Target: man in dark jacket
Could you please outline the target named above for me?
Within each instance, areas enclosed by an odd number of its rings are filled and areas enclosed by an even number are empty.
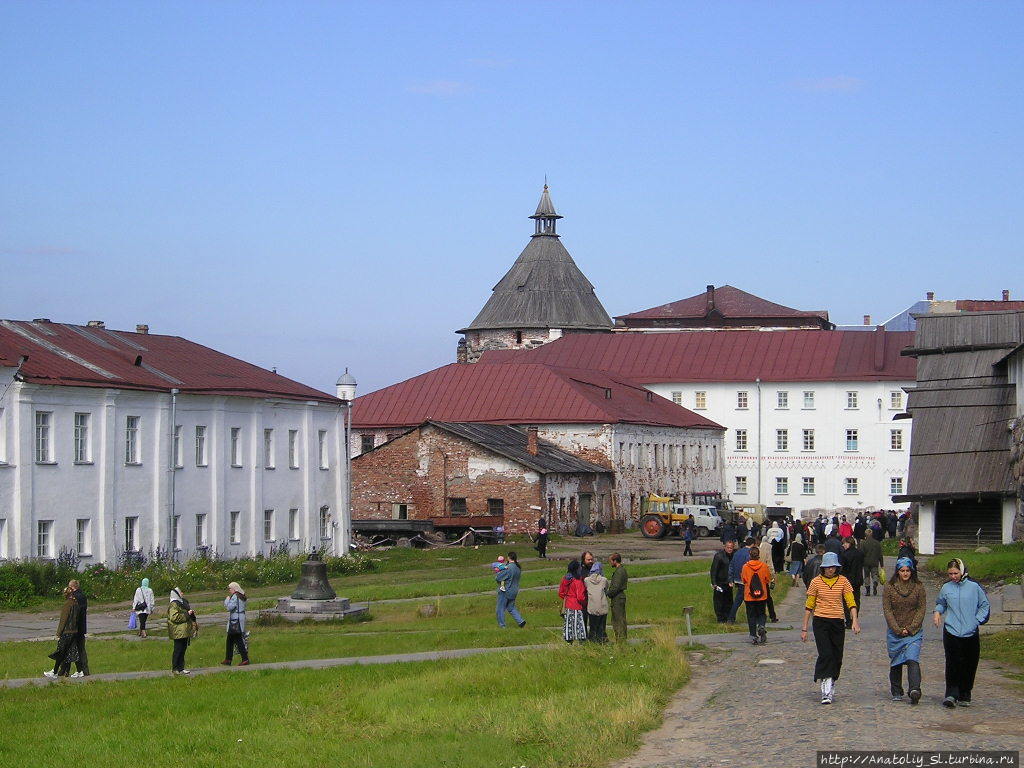
[[[736,539],[736,526],[731,523],[724,523],[721,528],[721,540],[723,544],[728,541]]]
[[[744,546],[735,551],[729,563],[729,579],[733,586],[733,601],[727,619],[728,623],[735,623],[739,607],[744,603],[743,583],[741,574],[742,568],[750,558],[750,548],[755,542],[754,537],[749,537],[744,540]]]
[[[842,546],[842,542],[838,534],[837,526],[833,526],[833,528],[824,541],[826,552],[832,552],[840,557],[843,550]]]
[[[626,603],[626,594],[628,575],[621,561],[621,555],[613,552],[609,557],[609,561],[614,570],[613,574],[606,591],[610,604],[612,623],[617,642],[624,642],[627,638]]]
[[[72,677],[80,677],[89,676],[88,660],[85,645],[85,637],[87,630],[87,598],[81,590],[79,580],[71,580],[68,585],[72,590],[72,596],[78,605],[78,629],[75,637],[78,653],[78,658],[76,662],[77,671]]]
[[[717,552],[712,561],[710,572],[710,577],[713,589],[713,604],[717,622],[725,623],[728,619],[733,600],[732,584],[729,578],[729,566],[735,550],[735,541],[726,541],[723,549]]]
[[[864,540],[859,544],[864,557],[863,567],[865,595],[877,595],[877,589],[879,577],[879,569],[883,563],[883,555],[880,542],[875,539],[873,530],[868,527]]]
[[[861,610],[861,589],[863,582],[864,553],[856,547],[856,540],[852,537],[848,537],[842,540],[842,551],[840,555],[840,561],[842,565],[841,573],[849,580],[853,588],[855,606],[857,610],[857,615],[860,616]],[[848,629],[852,628],[852,620],[850,612],[846,609],[846,625]]]

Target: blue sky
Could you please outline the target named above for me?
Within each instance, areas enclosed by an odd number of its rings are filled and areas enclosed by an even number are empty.
[[[456,330],[470,322],[527,241],[544,174],[549,177],[563,240],[613,316],[696,294],[707,284],[731,284],[792,307],[829,310],[837,323],[889,317],[932,290],[941,298],[997,298],[1004,287],[1024,299],[1022,119],[1024,115],[1024,3],[689,3],[685,2],[349,3],[189,3],[9,2],[0,4],[0,317],[81,322],[97,318],[118,329],[148,322],[154,332],[185,336],[330,391],[340,370],[349,365],[364,393],[454,360]]]

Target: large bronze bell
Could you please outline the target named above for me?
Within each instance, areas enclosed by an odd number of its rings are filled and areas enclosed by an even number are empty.
[[[317,552],[310,553],[309,560],[302,563],[300,580],[291,598],[297,600],[332,600],[336,598],[336,593],[331,586],[328,580],[326,563],[320,560]]]

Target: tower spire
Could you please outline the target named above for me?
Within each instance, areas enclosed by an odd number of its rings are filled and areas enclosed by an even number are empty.
[[[528,217],[535,221],[535,231],[534,236],[540,236],[545,235],[557,237],[556,228],[556,221],[563,217],[557,214],[549,193],[548,186],[545,174],[545,182],[540,200],[534,215]]]

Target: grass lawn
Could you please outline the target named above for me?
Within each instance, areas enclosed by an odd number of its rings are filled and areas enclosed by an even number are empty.
[[[0,691],[0,718],[7,736],[0,740],[0,765],[52,766],[121,764],[139,752],[138,739],[142,731],[145,757],[170,767],[217,768],[226,765],[290,767],[322,766],[422,768],[520,766],[562,768],[603,766],[634,751],[643,732],[658,725],[670,695],[688,679],[688,668],[681,650],[663,634],[656,641],[625,648],[552,645],[549,649],[439,662],[313,670],[261,672]],[[60,736],[62,721],[69,730]]]
[[[1011,629],[984,636],[981,642],[981,656],[994,661],[1011,668],[1004,674],[1024,684],[1024,629]]]
[[[963,550],[945,551],[929,557],[923,568],[944,577],[946,570],[946,565],[952,558],[959,558],[963,560],[971,577],[979,581],[992,582],[999,580],[1019,580],[1024,572],[1024,541],[1011,544],[993,546],[991,553],[977,553],[972,550]]]
[[[371,604],[372,621],[358,623],[312,624],[262,627],[252,622],[250,648],[253,661],[280,661],[313,658],[329,658],[445,649],[550,643],[558,639],[561,628],[557,595],[551,591],[521,591],[517,604],[529,624],[521,630],[510,621],[508,630],[496,626],[493,594],[450,598],[436,601],[437,615],[428,619],[420,617],[418,609],[424,602]],[[708,581],[700,575],[644,582],[632,581],[628,589],[627,617],[630,623],[664,626],[678,635],[685,634],[682,606],[694,605],[694,633],[746,630],[743,620],[731,627],[715,624]],[[131,671],[169,668],[171,647],[167,640],[141,640],[116,638],[89,640],[90,669],[94,672]],[[46,654],[52,650],[51,643],[31,642],[0,643],[0,678],[37,677],[46,667]],[[205,627],[188,651],[187,664],[194,667],[215,666],[224,656],[224,631],[222,626]],[[707,561],[628,566],[633,578],[650,571],[706,569]],[[781,602],[787,592],[786,579],[781,579],[775,598]],[[637,629],[632,635],[639,637],[651,634],[651,630]],[[554,582],[562,575],[557,569]]]

